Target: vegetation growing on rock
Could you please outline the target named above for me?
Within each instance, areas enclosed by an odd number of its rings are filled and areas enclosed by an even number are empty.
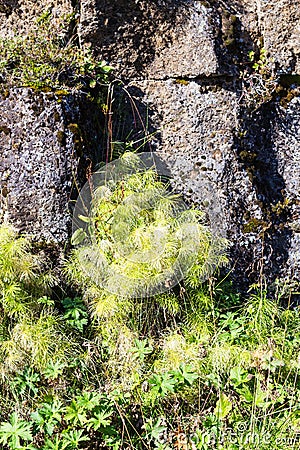
[[[70,188],[68,164],[74,155],[84,161],[81,169],[90,180],[93,158],[87,150],[93,138],[97,153],[107,152],[108,161],[114,150],[131,148],[132,128],[141,122],[143,144],[158,134],[158,129],[147,131],[157,120],[162,132],[154,146],[161,145],[180,162],[175,168],[187,197],[199,206],[204,172],[222,192],[229,218],[236,227],[241,252],[246,253],[255,239],[261,243],[243,276],[257,280],[245,294],[218,269],[203,283],[203,263],[215,243],[213,234],[199,221],[200,211],[190,210],[185,217],[194,225],[197,221],[201,243],[195,265],[178,284],[158,294],[137,298],[127,286],[120,292],[107,292],[81,264],[80,251],[75,250],[66,263],[69,280],[67,285],[53,268],[40,247],[7,225],[0,226],[0,444],[4,450],[147,449],[285,450],[299,448],[299,370],[300,326],[297,284],[287,280],[267,285],[264,271],[268,264],[274,280],[290,246],[292,258],[299,256],[297,180],[297,165],[299,74],[288,74],[300,65],[291,34],[281,32],[289,3],[294,16],[298,13],[295,1],[268,2],[255,12],[255,30],[242,31],[242,21],[251,2],[227,2],[141,1],[92,2],[81,0],[82,16],[55,17],[57,27],[52,27],[51,11],[46,9],[26,35],[0,38],[1,97],[9,99],[10,117],[0,125],[0,133],[6,145],[1,163],[6,170],[0,193],[8,204],[12,195],[18,215],[22,214],[18,201],[31,197],[39,210],[36,191],[33,196],[29,180],[44,180],[50,196],[41,199],[48,204],[46,223],[51,211],[55,229],[47,226],[48,236],[67,234],[66,204]],[[169,258],[147,267],[146,275],[157,274],[162,263],[172,262],[178,242],[174,236],[180,227],[167,212],[171,202],[163,202],[149,214],[123,211],[123,230],[112,225],[112,217],[121,205],[117,198],[129,199],[139,181],[162,194],[162,184],[149,172],[143,177],[132,177],[103,193],[92,215],[83,218],[96,236],[96,244],[103,250],[108,261],[136,281],[143,267],[126,262],[112,243],[127,243],[130,250],[134,236],[147,251],[151,226],[168,227]],[[115,99],[111,88],[106,105],[101,95],[107,88],[111,68],[93,55],[100,52],[106,41],[103,51],[119,65],[119,69],[131,82],[123,88],[133,112],[128,132],[124,110],[117,137],[113,136]],[[70,92],[96,100],[96,128],[83,127]],[[33,98],[47,96],[47,102],[23,102],[21,109],[17,90],[10,96],[14,86],[30,87],[26,91]],[[12,186],[11,154],[18,171],[26,174],[28,184]],[[266,17],[278,15],[278,39],[274,39]],[[0,13],[10,14],[22,1],[5,0]],[[103,113],[106,129],[100,146],[99,114]],[[56,175],[54,182],[37,169],[40,164]],[[63,208],[58,201],[51,202],[51,194],[63,197]],[[84,247],[86,257],[93,259],[92,249]],[[239,49],[250,44],[254,48],[248,53]],[[25,134],[35,134],[29,146]],[[95,49],[83,43],[94,39]],[[88,102],[86,116],[90,120],[91,110]],[[53,114],[52,102],[61,109]],[[117,285],[117,277],[110,278],[111,285]],[[221,253],[218,264],[228,259]],[[46,108],[50,123],[42,116]],[[278,77],[280,67],[288,72]],[[59,144],[53,148],[53,136]],[[291,246],[291,230],[295,230]]]
[[[286,287],[278,285],[276,292],[268,294],[262,283],[253,287],[247,299],[236,292],[230,283],[212,277],[205,283],[197,281],[197,270],[192,269],[193,284],[189,282],[189,275],[178,287],[157,295],[137,300],[103,292],[96,283],[85,283],[86,276],[72,259],[68,264],[68,271],[76,281],[70,285],[73,297],[57,296],[55,286],[61,282],[55,278],[41,254],[35,252],[29,239],[19,235],[10,227],[2,225],[0,229],[0,259],[1,321],[0,360],[2,394],[0,400],[1,413],[0,440],[5,450],[27,449],[60,450],[105,448],[138,450],[154,448],[161,449],[189,448],[194,449],[270,449],[297,448],[299,379],[299,311],[295,304],[282,308],[282,299],[287,297]]]
[[[100,83],[108,82],[108,76],[112,69],[104,62],[95,60],[89,47],[79,47],[75,36],[69,33],[70,24],[74,18],[70,15],[60,19],[59,27],[53,27],[51,12],[44,12],[37,20],[35,24],[27,34],[0,38],[0,50],[1,54],[0,69],[2,80],[7,86],[24,86],[39,90],[54,90],[57,96],[66,95],[70,90],[95,88]]]

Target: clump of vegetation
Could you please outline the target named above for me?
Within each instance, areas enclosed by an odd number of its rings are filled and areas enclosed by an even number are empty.
[[[152,170],[135,173],[95,190],[91,213],[80,218],[81,226],[73,237],[73,243],[84,243],[70,255],[66,267],[73,296],[56,297],[54,287],[61,283],[53,274],[47,260],[38,253],[29,239],[7,225],[0,225],[0,385],[0,442],[3,450],[36,450],[115,449],[134,450],[153,449],[246,450],[250,449],[281,450],[299,448],[300,420],[299,404],[300,328],[299,306],[292,304],[284,286],[271,293],[260,281],[246,296],[236,292],[232,283],[217,280],[218,274],[212,271],[226,262],[226,242],[214,237],[205,225],[199,211],[178,208],[177,200]],[[73,17],[63,19],[59,30],[51,27],[51,14],[45,13],[27,36],[0,40],[2,78],[8,86],[26,86],[37,89],[54,90],[59,97],[74,89],[93,89],[108,82],[111,69],[103,62],[96,61],[88,48],[80,48],[68,30]],[[251,68],[243,74],[245,100],[247,105],[258,107],[272,97],[277,82],[269,71],[266,52],[261,48],[258,55],[250,52]],[[184,276],[164,285],[164,289],[153,289],[166,281],[161,275],[175,266],[179,255],[184,261]],[[267,224],[250,220],[244,227],[245,232],[261,231]],[[192,229],[196,230],[197,241],[182,241],[177,237]],[[288,205],[282,203],[272,206],[273,213],[281,213]],[[165,238],[162,246],[157,239],[157,229]],[[283,295],[288,301],[283,309]],[[230,35],[227,46],[233,46]],[[175,81],[186,85],[185,79]],[[161,258],[152,258],[158,252]]]
[[[62,322],[57,313],[54,302],[51,298],[51,289],[55,282],[54,276],[47,268],[47,261],[34,255],[29,239],[22,237],[17,238],[16,230],[4,225],[0,229],[0,287],[1,299],[0,376],[3,382],[26,364],[36,369],[42,370],[48,363],[49,359],[55,361],[60,358],[64,359],[72,351],[70,338],[65,335]]]
[[[41,90],[56,90],[59,94],[66,93],[70,90],[95,88],[101,84],[106,84],[109,79],[109,74],[113,69],[104,62],[95,60],[89,47],[79,47],[76,41],[76,37],[69,32],[70,24],[74,19],[71,15],[61,19],[59,26],[52,26],[52,14],[47,12],[40,17],[27,34],[21,35],[17,34],[13,37],[0,38],[0,71],[2,78],[8,86],[24,86]]]
[[[276,77],[272,68],[272,59],[268,57],[267,51],[264,47],[260,47],[257,52],[250,51],[248,55],[249,61],[249,66],[240,73],[243,88],[242,93],[242,97],[245,104],[248,107],[255,110],[271,100],[276,93],[279,81],[277,77]]]
[[[125,449],[131,450],[154,449],[222,449],[226,450],[255,449],[296,449],[299,445],[299,377],[300,319],[298,306],[282,306],[282,296],[286,296],[286,288],[279,285],[272,295],[260,284],[253,287],[247,298],[236,292],[232,283],[225,281],[217,282],[214,275],[205,283],[201,277],[201,248],[194,264],[177,286],[151,296],[140,298],[107,292],[78,263],[75,251],[66,265],[76,297],[54,298],[53,286],[60,281],[54,278],[45,259],[38,254],[27,237],[18,235],[11,227],[1,225],[0,230],[0,278],[1,300],[0,345],[1,394],[0,401],[0,442],[4,450]],[[151,172],[145,172],[133,180],[130,176],[105,196],[99,194],[90,215],[82,220],[88,228],[92,225],[97,244],[101,247],[113,228],[113,221],[108,220],[120,206],[120,195],[124,201],[139,182],[158,190],[161,185]],[[147,230],[150,225],[147,217],[136,215],[137,222],[145,220]],[[131,223],[125,234],[129,236],[133,229]],[[98,216],[99,210],[106,220],[101,222]],[[212,246],[212,236],[205,245]],[[163,206],[160,221],[167,209]],[[126,211],[121,216],[127,218]]]
[[[110,179],[99,185],[94,186],[101,172],[88,182],[93,185],[92,200],[89,216],[79,215],[77,222],[85,226],[86,231],[81,227],[76,230],[73,236],[73,242],[78,244],[84,241],[84,245],[75,251],[71,271],[75,263],[79,269],[81,280],[86,279],[87,284],[106,288],[99,301],[102,303],[107,292],[114,294],[118,297],[129,298],[150,297],[157,292],[162,292],[170,289],[185,277],[191,285],[197,285],[200,279],[206,278],[212,266],[220,265],[227,262],[225,252],[227,241],[213,236],[207,227],[203,223],[203,213],[195,209],[187,209],[179,195],[169,190],[169,186],[163,183],[152,168],[139,172],[139,155],[127,151],[115,164],[118,167],[106,176]]]

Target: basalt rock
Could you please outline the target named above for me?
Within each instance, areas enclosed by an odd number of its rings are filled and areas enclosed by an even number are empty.
[[[299,2],[295,0],[270,1],[238,0],[227,2],[220,0],[195,1],[191,0],[82,0],[78,2],[53,2],[54,11],[73,9],[77,24],[78,46],[91,48],[95,55],[112,65],[119,80],[114,86],[109,126],[113,134],[109,141],[104,131],[105,119],[102,108],[88,103],[82,93],[67,96],[60,104],[54,96],[25,89],[13,89],[7,98],[2,98],[0,124],[2,213],[19,226],[45,238],[63,242],[68,237],[70,216],[67,212],[74,179],[84,182],[86,170],[101,160],[111,142],[139,141],[146,135],[146,144],[141,149],[159,151],[172,170],[176,187],[188,201],[206,210],[214,231],[229,238],[231,242],[232,275],[243,285],[255,282],[262,270],[270,281],[280,278],[300,278],[300,176],[299,54],[300,36]],[[7,1],[0,11],[0,34],[12,29],[12,24],[19,20],[21,34],[25,32],[31,19],[42,12],[28,8],[29,0]],[[253,51],[253,62],[249,58],[249,51]]]
[[[1,144],[0,165],[1,185],[0,202],[0,220],[12,222],[21,231],[26,231],[37,239],[48,243],[55,242],[63,245],[68,239],[70,233],[72,205],[81,186],[86,180],[86,171],[97,161],[103,159],[101,144],[103,137],[103,129],[100,125],[101,115],[95,106],[79,96],[66,95],[62,98],[54,93],[37,92],[24,88],[14,88],[4,97],[0,98],[1,117],[0,122],[0,140]]]

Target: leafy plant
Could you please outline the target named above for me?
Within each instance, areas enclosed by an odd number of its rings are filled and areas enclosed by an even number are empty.
[[[57,435],[54,438],[54,440],[46,439],[45,443],[43,447],[43,450],[64,450],[66,447],[66,442],[61,438]]]
[[[32,413],[31,417],[33,421],[40,430],[44,430],[50,437],[53,433],[54,429],[62,419],[62,413],[64,412],[64,408],[62,402],[57,399],[53,399],[50,403],[43,403],[40,408]]]
[[[230,380],[233,384],[236,387],[240,386],[240,385],[248,382],[252,377],[246,370],[239,366],[235,367],[233,367],[230,371]]]
[[[228,416],[232,409],[232,403],[228,397],[223,393],[221,393],[220,396],[219,400],[217,402],[216,407],[214,413],[218,420],[222,420],[226,418]]]
[[[155,422],[154,423],[153,419],[149,419],[144,425],[144,428],[146,432],[148,440],[151,442],[152,441],[157,445],[161,445],[161,438],[163,433],[167,430],[166,426],[162,424],[162,418],[160,418]]]
[[[13,413],[10,418],[10,422],[2,422],[0,426],[0,440],[5,446],[7,443],[10,449],[15,450],[21,447],[21,443],[25,441],[27,442],[33,440],[32,433],[31,424],[25,421],[20,419],[17,413]]]
[[[0,38],[0,49],[2,57],[0,64],[0,71],[9,85],[26,86],[37,89],[56,90],[58,96],[67,95],[70,88],[85,89],[94,88],[100,84],[107,83],[112,69],[103,61],[94,60],[91,49],[87,47],[82,48],[76,45],[74,37],[70,39],[69,33],[71,17],[62,17],[58,20],[53,18],[50,11],[49,14],[43,15],[31,26],[30,32],[22,36],[17,32],[14,37]]]
[[[251,51],[248,53],[249,59],[252,63],[253,62],[252,68],[256,71],[261,73],[265,73],[264,72],[268,63],[267,55],[267,51],[263,46],[259,51],[259,55],[256,55],[254,51]]]
[[[67,447],[70,449],[76,449],[79,447],[80,443],[85,442],[90,440],[88,436],[84,435],[84,430],[80,430],[74,429],[69,431],[65,430],[62,434],[63,440],[63,446]]]
[[[95,413],[93,417],[89,419],[87,428],[92,428],[96,431],[108,427],[111,423],[111,418],[112,412],[110,411],[104,412],[106,411],[100,411]]]
[[[81,332],[83,332],[84,327],[88,322],[88,315],[87,310],[81,298],[77,297],[73,299],[67,297],[61,302],[65,310],[64,317],[67,323],[72,327],[76,329]]]
[[[59,360],[54,362],[53,360],[50,360],[48,364],[45,368],[43,372],[44,377],[47,379],[54,380],[60,377],[62,374],[65,367],[65,364],[59,361]]]
[[[135,339],[135,348],[134,346],[131,350],[134,356],[138,358],[143,362],[146,356],[147,355],[151,354],[153,351],[153,350],[152,346],[148,343],[147,339],[140,341],[142,340]]]
[[[189,366],[184,364],[180,364],[178,370],[176,370],[172,371],[172,373],[177,380],[177,383],[182,384],[190,385],[190,386],[198,379],[198,375],[194,370],[193,368]]]
[[[239,341],[245,337],[245,324],[247,319],[243,316],[239,316],[239,313],[228,312],[225,314],[221,314],[219,322],[220,324],[220,330],[221,332],[219,336],[220,340],[230,341],[234,342],[235,341]]]
[[[247,295],[236,292],[232,284],[211,279],[206,283],[201,283],[201,262],[174,288],[157,295],[136,299],[107,292],[93,280],[89,273],[76,268],[76,258],[72,259],[71,270],[77,281],[68,292],[81,291],[73,297],[52,300],[51,287],[45,282],[44,271],[49,271],[28,239],[18,236],[12,229],[0,227],[0,286],[1,292],[0,355],[1,411],[0,440],[3,450],[71,450],[81,448],[91,450],[95,447],[131,450],[185,448],[240,450],[256,449],[273,450],[298,449],[297,434],[300,428],[299,401],[299,331],[300,319],[299,308],[291,303],[288,288],[255,286]],[[85,235],[92,226],[100,247],[113,228],[109,216],[123,203],[118,201],[126,194],[128,199],[137,182],[152,187],[153,175],[148,173],[144,180],[137,176],[111,190],[109,196],[97,207],[86,220]],[[120,210],[129,234],[143,224],[148,226],[149,214],[145,212],[132,218]],[[98,223],[97,211],[103,213],[105,223]],[[106,252],[115,257],[108,238]],[[86,304],[94,312],[89,318]],[[164,210],[159,212],[159,221],[164,215]],[[21,416],[13,411],[23,411]]]
[[[153,314],[158,304],[171,314],[179,313],[179,307],[175,297],[168,293],[174,281],[186,271],[187,282],[194,287],[198,286],[214,265],[221,265],[227,261],[225,253],[227,241],[213,237],[208,227],[203,224],[203,215],[200,211],[184,207],[179,195],[172,192],[169,186],[161,181],[153,169],[140,170],[140,161],[138,155],[127,152],[117,161],[116,178],[112,177],[104,184],[93,184],[92,200],[88,215],[83,215],[79,207],[78,218],[79,227],[73,235],[73,243],[81,244],[74,252],[67,266],[67,270],[72,279],[80,281],[85,287],[85,300],[91,304],[94,317],[116,328],[126,321],[126,317],[132,314],[133,331],[142,332],[138,325],[152,324]],[[147,302],[137,302],[133,300],[141,296],[148,297]],[[168,292],[154,297],[158,289]],[[100,180],[104,173],[100,172],[96,175]],[[150,320],[143,320],[148,314],[152,316]],[[132,353],[144,352],[141,348]]]
[[[151,378],[149,379],[149,383],[151,387],[151,392],[155,394],[160,397],[164,397],[170,393],[174,393],[177,380],[171,373],[165,373],[161,374],[153,374]]]
[[[40,375],[34,371],[34,369],[33,369],[29,367],[25,368],[23,372],[19,373],[12,382],[12,385],[16,391],[19,395],[24,395],[27,390],[28,395],[29,394],[35,394],[38,392],[38,388],[36,385],[40,380]]]

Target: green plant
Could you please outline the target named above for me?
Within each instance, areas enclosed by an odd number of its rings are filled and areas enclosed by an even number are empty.
[[[259,108],[262,104],[271,100],[278,87],[278,81],[273,72],[272,65],[273,59],[268,57],[266,49],[261,47],[258,52],[250,51],[248,54],[249,61],[251,64],[251,69],[247,68],[241,72],[241,77],[243,88],[242,97],[246,106],[255,109]]]
[[[181,363],[178,369],[163,373],[157,374],[153,374],[149,380],[150,389],[150,393],[154,395],[154,397],[158,398],[162,398],[169,394],[175,393],[179,390],[184,386],[190,386],[198,379],[198,375],[193,368],[189,366]]]
[[[162,424],[163,420],[164,419],[160,418],[155,422],[150,417],[144,425],[144,428],[146,432],[146,436],[149,442],[154,442],[157,446],[162,445],[161,440],[163,433],[167,430],[166,426]],[[158,448],[160,447],[155,447]]]
[[[179,368],[177,370],[173,370],[172,372],[177,381],[178,388],[179,388],[184,385],[186,385],[190,386],[197,380],[199,376],[198,375],[192,367],[184,364],[180,364]]]
[[[10,422],[2,422],[0,426],[0,440],[4,445],[8,445],[10,449],[14,450],[22,448],[20,443],[24,441],[28,442],[33,440],[32,433],[31,424],[25,421],[20,419],[17,413],[13,413],[10,418]]]
[[[5,316],[18,318],[28,312],[33,299],[49,292],[51,287],[51,284],[54,280],[49,279],[49,285],[43,286],[44,274],[40,268],[45,265],[45,261],[33,254],[31,242],[25,237],[18,237],[17,233],[11,226],[5,225],[0,225],[0,281],[1,303]]]
[[[214,412],[214,413],[218,420],[222,420],[226,418],[230,413],[232,410],[232,403],[228,397],[223,393],[221,393],[216,405]]]
[[[87,426],[89,430],[91,428],[96,431],[105,429],[106,428],[111,425],[111,421],[112,411],[100,411],[95,413],[93,417],[92,417],[88,420],[88,424]]]
[[[259,55],[257,56],[254,51],[250,51],[248,54],[249,60],[254,63],[253,64],[252,68],[256,71],[261,73],[265,73],[264,72],[268,63],[267,54],[267,53],[266,49],[262,47],[259,51]]]
[[[140,450],[151,448],[166,450],[173,448],[198,448],[204,450],[296,450],[299,445],[297,437],[300,427],[299,400],[299,377],[300,319],[299,308],[291,304],[292,292],[298,292],[295,285],[288,283],[266,286],[261,282],[253,286],[247,295],[236,292],[232,283],[211,278],[207,283],[201,283],[201,254],[197,255],[196,268],[187,273],[177,286],[162,293],[138,299],[107,292],[93,280],[88,270],[83,271],[75,257],[71,259],[69,270],[77,281],[71,288],[80,291],[74,297],[52,300],[51,287],[45,282],[44,271],[49,272],[45,263],[41,263],[29,240],[18,236],[12,229],[0,227],[0,286],[1,290],[0,363],[1,386],[0,407],[1,418],[0,439],[3,450],[73,450],[81,448],[92,450],[96,443],[101,448]],[[122,204],[121,197],[128,198],[138,182],[152,188],[153,174],[148,173],[144,177],[126,178],[102,203],[83,220],[87,227],[81,231],[87,235],[91,226],[99,246],[109,239],[113,224],[110,220],[111,214]],[[148,226],[149,217],[155,214],[155,204],[149,215],[146,211],[132,219],[122,209],[120,214],[130,232],[142,224]],[[213,245],[213,239],[208,232],[207,246]],[[159,222],[164,216],[165,210],[159,212]],[[100,212],[106,218],[100,224]],[[112,201],[113,193],[119,198]],[[13,411],[23,411],[21,416]],[[87,308],[93,313],[90,317]]]
[[[147,339],[140,341],[142,340],[135,339],[135,347],[132,348],[131,351],[135,357],[139,358],[142,362],[144,361],[145,357],[153,352],[153,350],[152,346],[148,343]]]
[[[179,196],[171,192],[170,187],[162,182],[152,168],[143,171],[139,170],[139,155],[127,152],[118,161],[117,176],[110,179],[105,183],[94,187],[89,216],[78,215],[78,220],[82,225],[73,234],[72,243],[80,246],[74,252],[67,266],[67,270],[72,279],[80,280],[85,287],[85,298],[92,308],[94,318],[111,324],[109,328],[117,328],[131,314],[134,331],[141,332],[135,328],[140,323],[145,324],[144,316],[152,315],[159,303],[164,310],[168,309],[171,315],[179,311],[178,303],[169,290],[186,268],[186,281],[193,287],[197,287],[214,265],[222,265],[227,261],[225,253],[227,241],[214,237],[203,223],[203,214],[199,211],[184,207]],[[167,295],[155,295],[157,290],[167,290]],[[141,296],[150,300],[139,302],[132,300]],[[151,324],[151,319],[146,322]]]
[[[73,299],[67,297],[63,301],[62,299],[62,304],[65,309],[64,318],[67,324],[81,332],[83,332],[84,327],[88,322],[88,315],[87,310],[81,298],[77,297]]]
[[[32,24],[30,31],[22,36],[17,31],[14,37],[0,38],[0,49],[1,53],[0,70],[8,85],[27,86],[37,89],[56,90],[57,96],[66,95],[71,88],[84,89],[95,88],[101,84],[108,82],[112,68],[102,61],[98,61],[93,57],[91,49],[87,47],[82,48],[77,45],[74,37],[68,37],[71,17],[62,17],[58,20],[53,18],[50,12],[37,19],[36,23]]]
[[[235,342],[234,341],[240,342],[238,341],[242,340],[245,336],[245,324],[247,320],[245,316],[239,316],[238,312],[236,313],[228,312],[225,314],[221,314],[219,320],[220,328],[220,332],[219,339],[222,340]]]
[[[12,382],[12,385],[14,389],[19,395],[24,395],[26,391],[29,394],[33,394],[35,395],[38,391],[38,387],[35,385],[40,381],[40,377],[39,374],[34,371],[35,370],[29,367],[26,367],[23,372],[22,372],[18,374],[17,375]]]
[[[162,374],[153,374],[151,378],[149,379],[149,383],[151,387],[151,393],[155,394],[158,397],[163,397],[169,394],[170,393],[174,393],[177,380],[173,373],[164,373]]]
[[[45,368],[43,372],[44,377],[48,380],[54,380],[60,377],[62,374],[65,367],[65,364],[59,361],[59,360],[54,362],[53,360],[50,360],[48,364]]]
[[[66,447],[65,442],[60,437],[56,435],[54,438],[54,440],[46,439],[45,443],[43,447],[43,450],[64,450]]]
[[[81,442],[85,442],[90,440],[89,437],[84,435],[84,431],[82,430],[78,430],[74,429],[69,431],[65,430],[64,430],[62,434],[63,440],[63,446],[64,448],[73,449],[77,449],[79,446]]]
[[[20,236],[10,225],[0,225],[0,308],[1,312],[0,367],[2,381],[8,379],[15,394],[23,396],[26,394],[33,395],[37,393],[38,385],[41,381],[38,372],[43,372],[49,364],[56,365],[58,360],[66,360],[68,352],[76,353],[76,345],[70,336],[66,336],[63,330],[63,323],[55,304],[51,297],[52,288],[56,280],[50,271],[47,259],[38,252],[31,241],[25,236]]]

